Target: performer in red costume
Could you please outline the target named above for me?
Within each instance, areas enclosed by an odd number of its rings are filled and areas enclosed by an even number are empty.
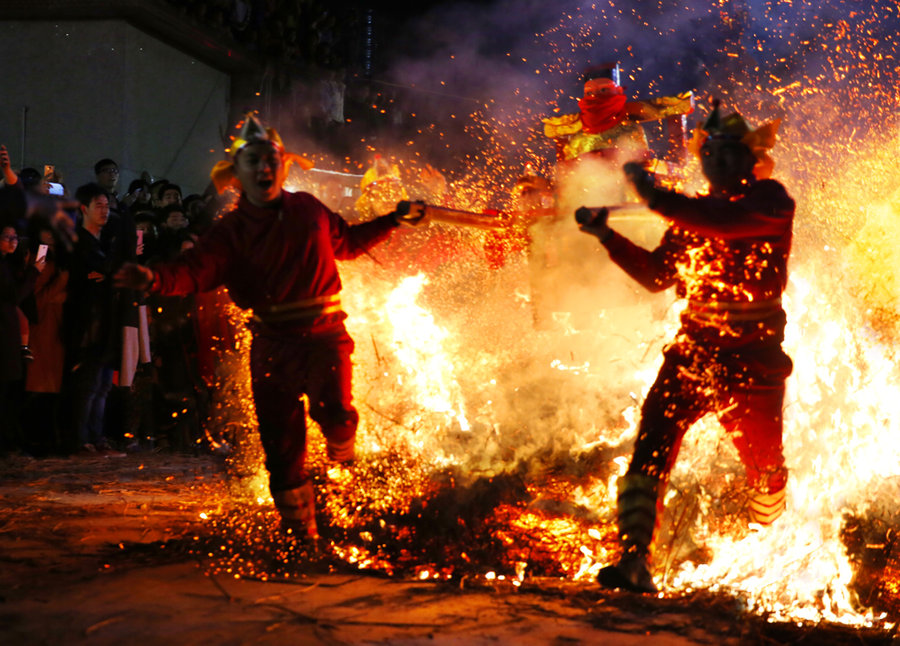
[[[602,158],[619,164],[632,160],[649,160],[651,154],[646,134],[640,124],[644,122],[666,120],[673,143],[682,138],[684,116],[693,110],[690,91],[669,97],[659,97],[638,101],[629,101],[619,81],[619,69],[617,64],[605,64],[587,69],[583,76],[585,93],[578,101],[579,112],[558,115],[542,119],[545,136],[554,139],[558,162],[571,166],[570,162],[585,156]],[[675,145],[674,155],[684,147],[682,143]]]
[[[319,424],[326,439],[327,457],[339,463],[353,460],[358,414],[351,402],[351,354],[355,345],[345,329],[340,299],[341,282],[335,260],[354,259],[388,236],[400,221],[391,213],[352,227],[311,194],[283,191],[289,161],[306,161],[286,152],[276,130],[263,128],[256,118],[248,114],[242,133],[230,150],[231,160],[217,164],[211,175],[220,192],[232,184],[242,191],[235,209],[225,214],[196,244],[173,261],[150,268],[127,264],[116,276],[116,283],[167,295],[208,291],[225,284],[236,306],[254,311],[250,327],[253,334],[250,363],[253,394],[272,495],[285,527],[304,539],[317,539],[314,490],[306,468],[306,421],[301,396],[306,393],[310,403],[309,415]]]
[[[624,551],[618,564],[602,569],[597,580],[604,586],[646,592],[656,592],[650,571],[650,548],[666,485],[685,432],[705,414],[715,413],[738,449],[751,488],[750,519],[763,525],[773,522],[784,510],[786,477],[782,447],[782,408],[786,378],[792,370],[792,360],[781,350],[786,319],[780,300],[787,281],[787,263],[791,245],[794,202],[780,183],[768,178],[773,165],[766,152],[774,143],[778,121],[752,132],[739,113],[721,119],[717,105],[704,126],[695,133],[694,144],[710,187],[710,195],[693,198],[656,188],[653,176],[636,163],[625,165],[626,176],[649,207],[672,222],[659,245],[654,251],[645,251],[611,229],[602,215],[591,222],[581,216],[582,230],[597,236],[610,254],[611,259],[648,290],[659,291],[674,285],[679,296],[687,300],[678,335],[665,351],[665,362],[643,405],[640,425],[629,470],[618,482],[617,508],[619,537]]]

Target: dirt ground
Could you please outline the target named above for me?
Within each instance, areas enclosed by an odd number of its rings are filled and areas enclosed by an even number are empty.
[[[871,644],[892,643],[892,635],[827,626],[802,627],[774,624],[742,613],[734,599],[696,595],[688,598],[662,599],[602,591],[596,585],[554,580],[526,579],[519,588],[502,581],[492,585],[395,579],[346,567],[315,568],[290,582],[269,582],[206,574],[198,556],[185,546],[216,529],[199,515],[228,489],[223,461],[217,457],[148,453],[119,458],[7,458],[0,461],[0,643],[21,645],[42,644],[219,644],[469,644],[594,644],[625,645],[649,643],[673,646],[692,644]]]

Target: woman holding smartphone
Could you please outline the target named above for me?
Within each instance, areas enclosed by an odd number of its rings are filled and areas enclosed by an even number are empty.
[[[43,258],[46,266],[37,278],[34,289],[35,320],[30,327],[30,341],[35,350],[33,360],[27,365],[26,372],[23,417],[31,430],[29,442],[30,452],[39,455],[64,452],[68,447],[63,446],[58,431],[58,410],[64,370],[63,309],[67,294],[68,270],[60,264],[53,233],[48,229],[42,228],[34,233],[37,242],[36,261]]]
[[[36,261],[32,264],[23,262],[16,252],[20,238],[16,227],[11,222],[0,225],[0,409],[3,413],[0,417],[0,453],[23,449],[21,430],[14,391],[23,374],[23,355],[28,346],[22,344],[23,330],[27,335],[28,323],[19,307],[32,292],[38,276],[45,267],[45,261]]]

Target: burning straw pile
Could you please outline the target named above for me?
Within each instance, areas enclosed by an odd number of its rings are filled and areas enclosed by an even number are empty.
[[[471,264],[405,277],[366,260],[344,266],[345,300],[356,349],[356,402],[362,416],[359,463],[350,469],[328,468],[318,433],[312,430],[310,465],[317,486],[324,551],[310,555],[281,535],[267,492],[260,451],[248,433],[232,460],[232,500],[210,515],[214,533],[196,545],[210,572],[264,579],[289,579],[313,571],[352,568],[420,579],[523,582],[546,576],[590,583],[600,567],[614,558],[614,479],[624,470],[642,397],[654,375],[659,353],[677,318],[677,308],[665,300],[638,298],[588,317],[590,327],[574,328],[566,316],[556,317],[552,329],[535,329],[524,263],[523,257],[498,271]],[[785,442],[791,473],[789,512],[770,529],[748,528],[741,470],[731,443],[712,418],[704,420],[689,433],[668,494],[668,509],[657,544],[658,575],[666,595],[683,595],[699,589],[739,596],[746,607],[773,618],[867,624],[890,620],[898,612],[893,543],[898,520],[890,479],[878,479],[879,468],[889,477],[892,462],[880,450],[881,433],[894,421],[881,398],[867,399],[899,376],[876,336],[862,340],[856,330],[865,328],[865,311],[847,325],[845,303],[831,304],[824,289],[813,289],[802,262],[789,289],[791,326],[788,348],[797,365],[788,399]],[[607,292],[626,288],[602,269],[596,278]],[[460,308],[454,286],[464,284],[469,307]],[[851,430],[842,418],[866,421]]]
[[[321,555],[307,555],[278,537],[258,450],[244,449],[235,459],[235,496],[211,515],[215,535],[197,548],[210,571],[243,577],[290,578],[314,568],[356,568],[424,579],[528,581],[530,577],[558,577],[587,584],[612,557],[614,481],[625,469],[642,399],[655,374],[663,347],[675,329],[679,306],[670,295],[642,295],[608,260],[596,243],[588,244],[566,214],[555,231],[573,262],[543,276],[556,297],[552,311],[539,316],[526,253],[513,254],[502,268],[490,268],[484,258],[484,232],[448,232],[437,225],[414,235],[442,237],[443,260],[421,268],[383,255],[380,264],[364,259],[342,266],[349,331],[355,340],[355,400],[362,416],[358,464],[350,470],[328,469],[315,430],[310,458],[326,546]],[[776,152],[776,172],[798,203],[790,283],[784,298],[789,322],[785,347],[795,364],[786,399],[784,445],[790,474],[787,513],[769,528],[750,527],[743,513],[746,491],[734,449],[713,418],[702,419],[687,435],[667,495],[667,512],[657,546],[658,580],[666,597],[706,592],[736,597],[748,609],[774,621],[826,622],[892,628],[900,613],[900,556],[894,548],[900,523],[897,490],[900,479],[900,367],[895,349],[900,335],[897,240],[896,118],[840,138],[848,128],[827,89],[830,82],[841,86],[853,64],[865,66],[870,80],[881,77],[869,34],[878,17],[867,13],[855,22],[824,25],[793,69],[752,84],[735,75],[712,89],[756,121],[770,118],[774,109],[787,115]],[[449,194],[478,196],[478,208],[507,186],[514,172],[496,166],[503,155],[489,150]],[[893,94],[872,84],[853,85],[848,96],[870,126],[880,119],[879,106],[894,105]],[[538,124],[542,107],[526,103],[503,127]],[[633,232],[657,241],[661,223],[635,222]],[[583,31],[562,25],[544,38],[575,34],[592,44]],[[544,78],[554,82],[572,70],[550,65]],[[244,447],[253,434],[249,427],[240,439]],[[499,134],[490,141],[501,148],[506,140]]]

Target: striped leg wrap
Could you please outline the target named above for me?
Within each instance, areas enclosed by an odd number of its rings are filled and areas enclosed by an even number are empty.
[[[657,506],[661,484],[659,480],[639,473],[631,473],[618,479],[617,509],[619,538],[623,548],[623,554],[617,564],[604,567],[598,573],[597,581],[601,586],[611,589],[626,589],[634,592],[655,594],[657,590],[650,569],[650,547],[655,533],[657,517]]]
[[[655,531],[657,520],[657,508],[660,486],[660,480],[638,473],[623,475],[618,481],[617,509],[619,536],[626,554],[631,553],[644,556],[648,555]]]
[[[300,538],[318,539],[318,534],[315,515],[315,494],[311,479],[299,487],[285,491],[273,492],[273,499],[282,519],[282,526],[285,530],[289,530]]]
[[[755,492],[749,503],[749,512],[752,521],[763,525],[770,525],[783,513],[786,507],[786,486],[778,491],[770,493]]]
[[[347,463],[352,462],[355,458],[355,438],[351,438],[342,442],[337,442],[330,440],[326,440],[326,453],[328,458],[334,462]]]

